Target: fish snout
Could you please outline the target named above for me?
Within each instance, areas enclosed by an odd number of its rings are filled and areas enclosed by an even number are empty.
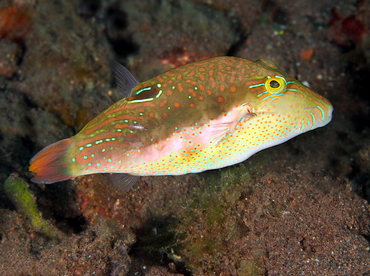
[[[318,104],[314,107],[313,107],[311,112],[310,113],[312,117],[313,121],[312,123],[313,123],[314,128],[326,126],[330,122],[332,118],[332,114],[334,109],[332,105],[327,101],[326,100],[324,104]]]

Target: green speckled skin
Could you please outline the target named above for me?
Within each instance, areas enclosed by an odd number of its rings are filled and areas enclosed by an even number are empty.
[[[132,90],[130,96],[114,104],[89,123],[74,137],[61,141],[65,150],[63,157],[65,164],[64,179],[81,175],[94,173],[117,172],[135,175],[174,175],[199,172],[231,165],[243,161],[253,154],[265,148],[279,144],[299,134],[327,124],[331,120],[332,106],[328,101],[285,73],[272,62],[267,60],[252,61],[233,57],[218,57],[189,64],[164,73],[154,78],[136,85]],[[43,174],[45,160],[37,163],[37,155],[31,162],[30,170],[36,173],[34,181],[45,183],[56,182]],[[52,144],[49,151],[55,151]]]

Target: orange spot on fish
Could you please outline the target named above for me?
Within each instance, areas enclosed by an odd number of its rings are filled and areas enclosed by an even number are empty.
[[[183,92],[184,89],[183,88],[181,83],[180,83],[177,85],[179,92]]]
[[[180,108],[180,103],[176,103],[178,102],[174,103],[174,106],[178,108],[179,106]]]
[[[220,89],[221,91],[225,91],[225,87],[226,88],[224,84],[221,84]]]
[[[172,71],[167,71],[165,74],[170,77],[172,77],[176,75],[173,73],[170,72]],[[169,82],[170,82],[170,81],[169,80]]]
[[[190,71],[189,74],[186,75],[189,77],[191,77],[195,75],[195,71],[193,70],[194,71]]]
[[[149,115],[149,117],[154,118],[155,116],[156,115],[152,112],[150,112]]]
[[[230,89],[231,92],[236,92],[237,89],[236,86],[231,86]]]
[[[163,113],[163,117],[168,117],[168,114],[167,113]]]
[[[225,99],[224,98],[224,97],[221,96],[217,98],[217,101],[221,103],[222,101],[223,103]]]
[[[204,101],[204,97],[202,96],[198,97],[198,99],[202,101],[203,99]]]
[[[189,105],[190,107],[194,107],[196,105],[194,103],[190,103]]]
[[[193,89],[188,89],[188,91],[191,95],[192,97],[196,97],[197,95]]]
[[[165,81],[160,75],[156,77],[159,82],[164,82]]]
[[[208,95],[212,95],[212,91],[208,90],[207,93]]]
[[[159,105],[160,107],[164,107],[167,103],[167,100],[163,100]]]
[[[193,85],[197,85],[197,82],[195,81],[190,80],[186,80],[187,83],[191,83]]]
[[[173,96],[173,91],[169,89],[169,90],[166,91],[167,94],[171,96],[172,94]]]
[[[225,82],[226,80],[226,74],[225,74],[221,72],[217,72],[220,77],[222,82]]]

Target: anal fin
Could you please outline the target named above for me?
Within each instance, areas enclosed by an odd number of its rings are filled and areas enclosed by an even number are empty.
[[[132,175],[125,173],[112,173],[108,175],[107,174],[108,181],[112,184],[119,190],[124,192],[129,190],[134,184],[136,184],[140,177],[141,176]]]

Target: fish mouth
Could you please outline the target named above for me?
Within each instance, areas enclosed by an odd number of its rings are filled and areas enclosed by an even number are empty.
[[[331,106],[330,107],[328,110],[328,122],[326,123],[328,123],[332,120],[334,108],[335,107]]]
[[[318,105],[310,108],[311,112],[310,113],[313,119],[313,123],[315,122],[317,127],[321,127],[327,125],[332,119],[332,114],[334,109],[332,105],[328,106],[325,106],[325,109]],[[315,111],[316,116],[314,118],[313,112]]]

